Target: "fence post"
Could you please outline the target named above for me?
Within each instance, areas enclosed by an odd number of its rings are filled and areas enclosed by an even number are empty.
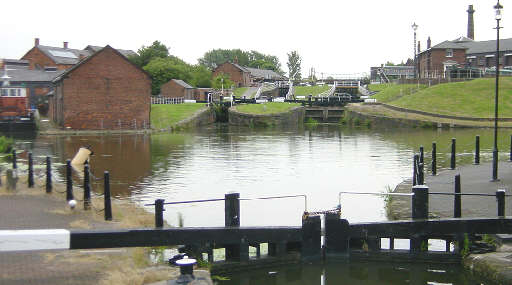
[[[424,147],[422,146],[420,146],[419,150],[420,154],[418,155],[420,155],[419,160],[420,163],[424,163]]]
[[[456,149],[456,139],[454,138],[452,138],[451,151],[451,155],[450,166],[452,170],[454,170],[456,166],[456,153],[455,155]]]
[[[52,191],[52,180],[51,175],[52,177],[51,170],[51,158],[52,157],[48,156],[46,158],[46,193],[51,193]]]
[[[418,183],[419,185],[423,185],[425,184],[424,181],[424,165],[423,163],[419,163],[418,166]]]
[[[429,191],[429,187],[425,185],[417,185],[412,187],[413,196],[412,199],[412,219],[428,219],[429,198],[428,196]],[[424,237],[417,235],[410,238],[410,251],[413,253],[421,252],[423,246],[427,241]]]
[[[505,191],[506,190],[500,189],[496,191],[497,207],[498,217],[505,217]]]
[[[163,211],[165,211],[164,206],[164,199],[158,199],[156,200],[155,201],[155,227],[158,228],[163,228]]]
[[[301,255],[303,260],[321,259],[321,216],[309,216],[302,220],[302,240]]]
[[[69,201],[74,199],[73,195],[72,175],[71,160],[68,159],[66,162],[66,200]]]
[[[240,199],[239,201],[240,193],[229,193],[225,195],[225,227],[240,227]],[[233,245],[226,245],[225,250],[226,261],[231,260],[240,260],[241,254],[241,244],[237,244]]]
[[[510,137],[510,148],[509,161],[512,161],[512,134]]]
[[[334,213],[326,213],[325,218],[325,237],[326,255],[328,256],[332,255],[334,256],[342,254],[348,254],[350,237],[349,232],[349,222],[345,219],[340,219],[339,215]]]
[[[12,153],[13,160],[12,163],[13,173],[14,177],[17,177],[17,156],[15,148],[14,150],[13,148]]]
[[[112,220],[112,215],[111,200],[110,187],[109,176],[109,172],[105,170],[104,175],[104,216],[105,220],[110,221]]]
[[[412,178],[413,186],[414,186],[418,184],[417,178],[418,172],[417,166],[419,158],[419,157],[416,153],[413,157],[413,180]]]
[[[455,191],[454,200],[454,212],[453,217],[456,218],[460,218],[461,216],[461,195],[457,195],[461,193],[461,185],[460,174],[456,174],[458,175],[455,175],[455,186],[454,193]]]
[[[91,196],[90,190],[91,192],[90,183],[90,176],[89,165],[87,162],[84,167],[84,194],[83,198],[84,202],[84,210],[90,210]]]
[[[477,165],[480,163],[480,138],[478,134],[475,138],[475,153],[474,164]]]
[[[34,181],[33,164],[33,159],[32,152],[29,152],[28,155],[28,186],[29,188],[33,188],[34,186]]]
[[[431,172],[434,177],[437,173],[437,157],[436,142],[433,142],[432,145],[432,157]]]

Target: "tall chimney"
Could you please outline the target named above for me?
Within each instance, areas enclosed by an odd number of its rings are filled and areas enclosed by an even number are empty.
[[[64,41],[66,42],[63,42],[63,48],[67,49],[68,47],[68,42]]]
[[[39,44],[39,38],[35,38],[34,45],[34,46],[38,46]]]
[[[473,15],[475,11],[473,8],[473,5],[469,5],[467,12],[468,14],[468,24],[467,37],[473,40],[475,39],[474,34],[474,22]]]
[[[430,49],[431,47],[431,42],[430,35],[427,40],[427,49]]]
[[[421,51],[420,45],[420,41],[418,41],[417,44],[417,52],[420,53]]]

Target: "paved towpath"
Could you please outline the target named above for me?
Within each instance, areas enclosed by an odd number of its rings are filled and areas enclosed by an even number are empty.
[[[492,172],[492,167],[491,163],[483,163],[479,165],[470,165],[460,166],[453,170],[444,170],[440,172],[435,176],[430,175],[430,170],[426,171],[425,176],[425,183],[429,188],[429,192],[439,192],[454,193],[454,185],[455,175],[460,174],[461,180],[461,193],[485,193],[494,195],[498,189],[502,189],[506,190],[506,194],[512,194],[512,163],[507,161],[501,161],[498,166],[498,182],[491,182]],[[492,217],[497,216],[497,205],[495,197],[470,196],[462,196],[462,217]],[[441,195],[429,195],[429,211],[433,217],[453,217],[453,196]],[[393,211],[398,218],[409,218],[411,209],[411,197],[393,197],[392,207]],[[410,179],[398,185],[395,191],[403,193],[410,193],[412,185]],[[506,197],[506,216],[512,216],[512,197]]]

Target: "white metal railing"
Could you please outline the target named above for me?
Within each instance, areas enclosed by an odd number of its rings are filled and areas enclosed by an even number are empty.
[[[178,97],[174,98],[168,97],[162,97],[158,96],[160,97],[151,97],[151,104],[180,104],[184,103],[185,99],[184,97]]]
[[[336,89],[337,84],[338,83],[334,82],[333,86],[329,89],[323,92],[318,94],[317,97],[329,97],[333,95]]]
[[[288,100],[293,100],[295,97],[293,82],[290,79],[289,84],[289,88],[288,93],[287,93],[285,98]]]

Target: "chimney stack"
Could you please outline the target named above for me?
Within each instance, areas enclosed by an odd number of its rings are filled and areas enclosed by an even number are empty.
[[[417,52],[420,53],[421,52],[420,45],[420,41],[418,41],[417,46]]]
[[[473,40],[475,39],[474,34],[474,22],[473,15],[475,11],[473,8],[473,5],[469,5],[467,12],[468,14],[468,24],[467,37]]]
[[[431,42],[430,35],[427,40],[427,49],[430,49],[431,47]]]
[[[35,38],[34,45],[37,46],[39,45],[39,38]]]
[[[63,48],[66,49],[68,48],[68,42],[64,41],[66,42],[63,42]]]

